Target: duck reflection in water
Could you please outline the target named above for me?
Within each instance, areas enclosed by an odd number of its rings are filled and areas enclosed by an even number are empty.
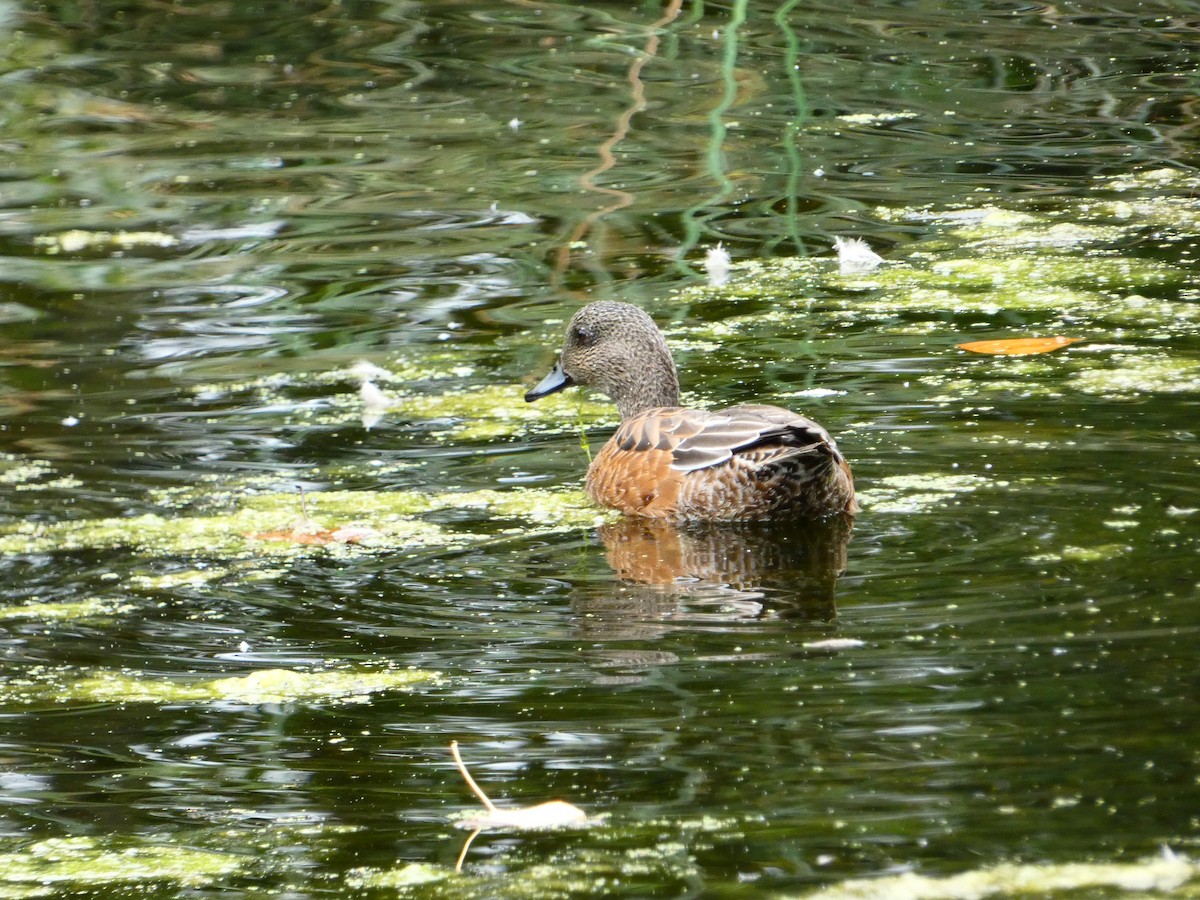
[[[681,527],[667,522],[629,517],[603,525],[598,531],[611,566],[623,583],[617,591],[575,593],[573,608],[580,617],[580,627],[592,637],[618,638],[658,634],[674,623],[756,618],[767,615],[829,622],[836,617],[835,583],[846,567],[846,550],[852,527],[851,519],[845,516],[819,522],[783,523],[694,524]]]

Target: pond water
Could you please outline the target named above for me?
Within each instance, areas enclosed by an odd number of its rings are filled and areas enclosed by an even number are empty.
[[[1200,452],[1200,296],[1194,284],[1200,205],[1195,118],[1200,5],[1181,2],[1083,4],[569,3],[7,3],[0,7],[4,133],[0,146],[0,584],[0,896],[903,896],[1112,895],[1171,887],[1196,897],[1200,832]],[[851,532],[828,526],[654,529],[593,510],[580,491],[588,457],[617,421],[604,399],[573,392],[526,406],[521,395],[550,366],[570,312],[595,298],[639,303],[664,326],[690,403],[780,402],[821,420],[853,463],[864,507]],[[466,851],[452,817],[482,809],[454,768],[450,741],[499,806],[567,800],[590,816],[583,829],[484,830]],[[965,341],[1059,335],[1080,341],[1043,356],[989,356],[955,349]],[[833,238],[863,238],[886,262],[870,272],[840,273]],[[719,241],[735,260],[728,284],[708,285],[702,262]]]

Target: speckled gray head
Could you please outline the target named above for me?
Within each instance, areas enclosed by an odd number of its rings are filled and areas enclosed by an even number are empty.
[[[647,408],[678,406],[679,392],[677,373],[665,340],[650,316],[638,307],[620,302],[602,301],[586,305],[574,315],[568,325],[560,357],[550,372],[524,398],[530,402],[574,385],[589,386],[605,394],[615,402],[623,419]]]

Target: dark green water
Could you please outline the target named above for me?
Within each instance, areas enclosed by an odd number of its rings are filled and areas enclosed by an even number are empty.
[[[0,580],[0,896],[103,896],[792,896],[907,870],[938,878],[1005,864],[1132,863],[1200,841],[1200,452],[1200,307],[1194,281],[1200,208],[1195,117],[1198,4],[692,4],[396,3],[5,4],[0,10]],[[801,408],[827,425],[853,463],[865,507],[850,538],[782,527],[669,534],[593,523],[572,494],[586,469],[574,402],[528,414],[519,396],[550,365],[566,316],[592,298],[641,303],[667,328],[691,403],[723,405],[755,398]],[[447,816],[478,807],[449,761],[453,739],[493,798],[517,805],[562,798],[603,819],[584,831],[484,833],[452,877],[463,837]],[[439,681],[345,697],[171,693],[173,687],[273,670],[377,672],[385,667],[438,671]],[[320,519],[385,531],[378,544],[282,547],[244,537],[299,516],[298,484]],[[793,276],[705,289],[701,260],[719,240],[737,260],[800,258]],[[967,357],[957,342],[1064,333],[1087,341],[1044,358]],[[844,279],[830,260],[832,237],[860,237],[891,261],[881,275]],[[379,386],[401,401],[366,430],[353,364],[382,366]],[[409,889],[380,885],[409,863],[439,881]],[[614,421],[585,408],[593,449]],[[518,497],[517,513],[482,503],[482,490]],[[427,505],[414,513],[385,505],[409,494]]]

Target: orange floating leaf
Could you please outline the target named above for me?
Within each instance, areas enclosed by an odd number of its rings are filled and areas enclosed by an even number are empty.
[[[314,531],[301,531],[288,529],[246,534],[246,537],[252,540],[285,542],[297,544],[312,545],[322,545],[332,543],[336,540],[328,530]]]
[[[1013,356],[1038,354],[1051,352],[1083,339],[1061,336],[1040,338],[1022,338],[991,340],[972,342],[956,345],[958,349],[976,353]]]

